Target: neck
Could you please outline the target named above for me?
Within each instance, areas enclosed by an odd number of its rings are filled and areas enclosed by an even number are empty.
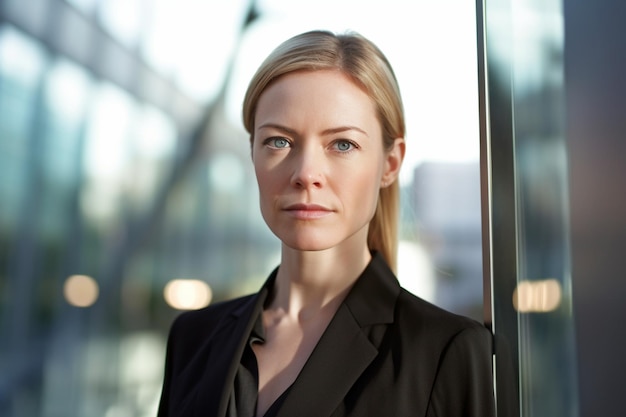
[[[356,249],[335,248],[323,251],[299,251],[283,246],[281,263],[276,280],[274,296],[270,308],[279,309],[290,316],[302,318],[303,316],[314,315],[323,310],[336,308],[345,297],[352,286],[370,261],[371,256],[366,246]]]

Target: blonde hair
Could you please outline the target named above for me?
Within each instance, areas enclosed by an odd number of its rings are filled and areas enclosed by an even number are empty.
[[[388,150],[392,147],[396,138],[403,138],[405,134],[405,122],[402,102],[396,78],[392,68],[387,59],[377,46],[359,34],[351,33],[337,35],[327,31],[311,31],[292,37],[277,47],[263,62],[250,82],[243,102],[243,120],[245,128],[250,134],[250,141],[253,141],[256,107],[260,97],[267,87],[282,76],[297,71],[309,71],[333,69],[341,71],[348,76],[370,96],[376,105],[379,121],[381,123],[384,149]],[[380,252],[391,268],[395,271],[398,245],[399,187],[397,179],[391,184],[380,189],[376,211],[370,223],[367,242],[369,249]]]

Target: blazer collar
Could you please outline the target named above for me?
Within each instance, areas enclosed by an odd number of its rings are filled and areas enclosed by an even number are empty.
[[[356,282],[344,302],[348,306],[354,317],[361,327],[365,327],[382,323],[391,323],[393,320],[396,300],[400,292],[400,285],[396,277],[378,252],[373,252],[371,261]]]
[[[395,303],[400,291],[400,286],[395,276],[385,263],[380,254],[374,253],[371,261],[355,284],[331,321],[296,380],[278,413],[278,417],[287,417],[297,415],[301,417],[314,417],[329,416],[338,406],[359,377],[378,354],[379,341],[371,339],[367,330],[371,325],[393,323]]]
[[[371,261],[358,279],[331,321],[297,378],[278,413],[278,417],[316,417],[329,416],[340,403],[352,386],[378,353],[378,341],[370,338],[367,329],[373,325],[393,323],[395,302],[400,291],[399,283],[379,253],[373,253]],[[239,306],[216,329],[209,342],[213,349],[220,349],[208,356],[204,375],[195,396],[194,415],[198,417],[207,415],[224,416],[229,400],[230,392],[242,353],[257,316],[261,311],[276,276],[277,268],[272,273],[257,295]]]
[[[272,273],[258,293],[232,311],[215,330],[207,343],[207,350],[216,350],[207,356],[207,363],[203,364],[205,371],[201,381],[198,385],[199,389],[195,392],[194,417],[217,416],[225,416],[232,386],[243,351],[248,340],[249,335],[263,306],[276,275],[277,268]]]

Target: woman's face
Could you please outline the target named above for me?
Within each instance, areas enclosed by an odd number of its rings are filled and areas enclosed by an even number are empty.
[[[252,155],[260,193],[261,212],[270,229],[289,248],[306,251],[316,251],[347,245],[354,249],[366,248],[368,225],[375,212],[381,183],[390,183],[397,175],[403,157],[404,143],[402,139],[396,140],[394,148],[386,153],[383,149],[382,131],[373,102],[365,92],[339,71],[324,70],[291,73],[280,78],[262,93],[257,105]]]

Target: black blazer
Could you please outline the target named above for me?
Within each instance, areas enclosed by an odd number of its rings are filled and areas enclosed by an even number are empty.
[[[415,296],[403,289],[380,255],[376,254],[355,284],[342,304],[292,386],[278,414],[282,417],[370,416],[487,417],[495,416],[492,382],[491,333],[477,322],[445,311]],[[163,389],[158,417],[224,417],[230,393],[241,356],[256,316],[262,307],[269,287],[267,283],[259,293],[210,306],[202,310],[183,313],[175,320],[169,336]],[[267,281],[272,282],[276,274],[275,270]]]

